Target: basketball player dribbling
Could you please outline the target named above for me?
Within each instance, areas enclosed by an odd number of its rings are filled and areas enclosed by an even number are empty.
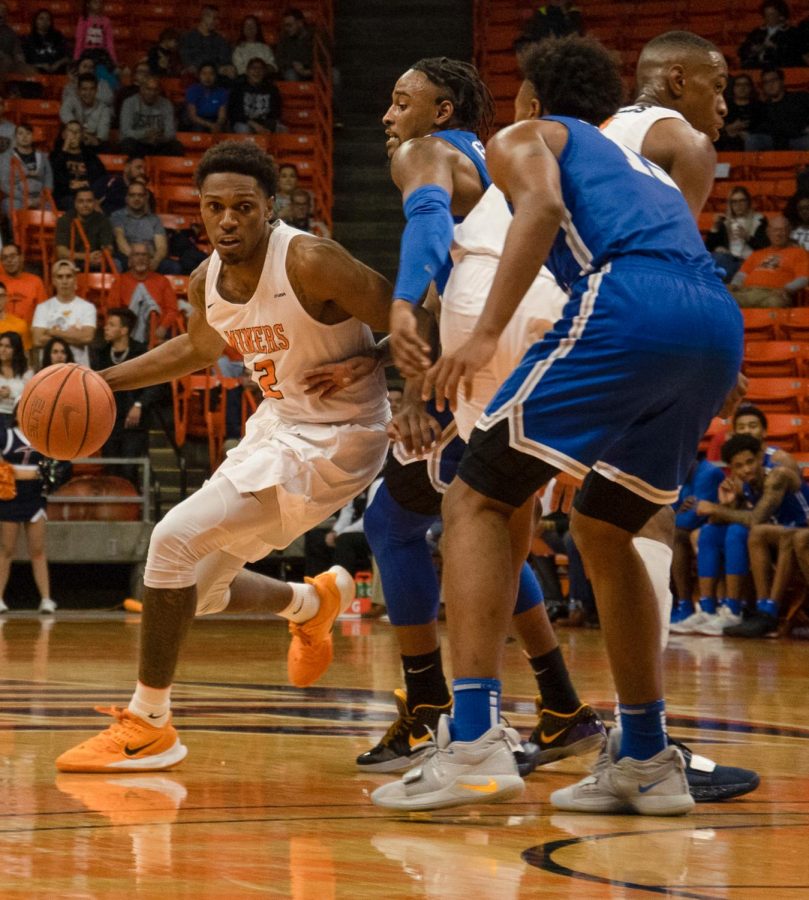
[[[245,564],[283,547],[347,503],[372,482],[382,465],[388,446],[386,427],[389,413],[383,372],[373,373],[331,399],[306,396],[302,372],[330,359],[360,354],[374,345],[371,329],[386,330],[390,316],[390,284],[331,241],[316,238],[271,219],[276,176],[271,159],[251,143],[223,142],[207,151],[196,172],[203,222],[215,251],[192,276],[189,296],[193,309],[186,334],[102,373],[114,391],[157,384],[214,364],[227,343],[240,352],[265,398],[248,423],[246,436],[200,490],[169,512],[152,533],[145,571],[139,678],[128,708],[103,710],[115,718],[108,729],[62,754],[55,763],[61,771],[92,772],[165,770],[179,763],[187,753],[170,721],[170,691],[181,647],[193,617],[226,609],[258,609],[288,618],[292,635],[288,658],[289,679],[298,686],[310,684],[323,674],[332,658],[331,626],[354,596],[353,578],[338,566],[304,584],[289,584],[242,570]]]

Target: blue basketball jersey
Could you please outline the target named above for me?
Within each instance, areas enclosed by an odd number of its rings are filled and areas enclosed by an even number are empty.
[[[805,527],[809,518],[809,486],[801,479],[801,485],[798,491],[786,494],[780,505],[773,514],[771,521],[778,524],[789,527]],[[745,498],[754,506],[761,497],[761,494],[748,484],[744,484],[743,491]],[[777,464],[773,462],[772,455],[777,448],[768,447],[764,454],[763,467],[768,471],[776,468]]]
[[[691,213],[681,193],[667,173],[641,156],[606,137],[595,127],[577,119],[547,115],[546,120],[560,122],[568,129],[568,140],[558,160],[565,211],[563,221],[546,263],[563,289],[568,290],[580,277],[601,269],[605,264],[622,256],[646,257],[687,267],[692,274],[716,279],[714,264],[705,247]]]
[[[492,181],[488,173],[485,160],[485,149],[478,136],[472,132],[453,129],[449,129],[431,133],[431,137],[437,137],[452,145],[472,161],[479,175],[484,192],[491,185]],[[463,222],[464,216],[452,216],[456,224]]]

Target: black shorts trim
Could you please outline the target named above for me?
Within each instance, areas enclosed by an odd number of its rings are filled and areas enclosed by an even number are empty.
[[[517,508],[521,507],[538,489],[550,481],[561,470],[545,461],[510,447],[508,422],[504,420],[487,430],[474,429],[460,465],[458,473],[465,483],[482,495]]]

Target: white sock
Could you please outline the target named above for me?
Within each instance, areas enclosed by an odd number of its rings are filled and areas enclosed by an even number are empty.
[[[151,688],[138,681],[133,695],[128,705],[128,710],[154,727],[162,727],[166,725],[169,719],[171,686],[164,689]]]
[[[665,544],[660,541],[642,537],[634,537],[633,544],[641,558],[651,581],[660,611],[661,623],[661,646],[664,650],[668,640],[672,603],[673,599],[670,589],[671,566],[673,557],[673,550]]]
[[[275,614],[292,622],[299,623],[307,621],[317,614],[320,607],[320,599],[314,586],[310,584],[289,583],[288,585],[292,590],[292,599],[289,605]]]

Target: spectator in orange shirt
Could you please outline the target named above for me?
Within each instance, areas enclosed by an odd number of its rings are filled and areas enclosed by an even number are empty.
[[[20,336],[23,345],[23,349],[27,352],[32,348],[32,342],[29,324],[17,316],[7,312],[8,293],[4,282],[0,279],[0,334],[11,331],[16,333]]]
[[[108,309],[119,307],[127,307],[135,314],[137,322],[131,333],[132,339],[142,343],[148,343],[150,335],[150,318],[153,311],[158,313],[159,317],[156,335],[161,341],[165,336],[169,327],[179,315],[176,295],[169,279],[151,269],[152,249],[147,243],[131,243],[128,260],[129,269],[116,278],[108,293],[106,303]]]
[[[731,282],[731,291],[741,307],[788,307],[793,305],[795,294],[809,284],[809,253],[790,239],[788,221],[779,214],[769,220],[767,231],[771,246],[753,252],[747,258]]]
[[[9,316],[16,316],[30,326],[36,305],[46,300],[48,296],[41,278],[23,270],[24,260],[18,246],[13,243],[5,243],[0,251],[0,262],[2,266],[0,277],[5,285],[8,298],[5,313]]]

